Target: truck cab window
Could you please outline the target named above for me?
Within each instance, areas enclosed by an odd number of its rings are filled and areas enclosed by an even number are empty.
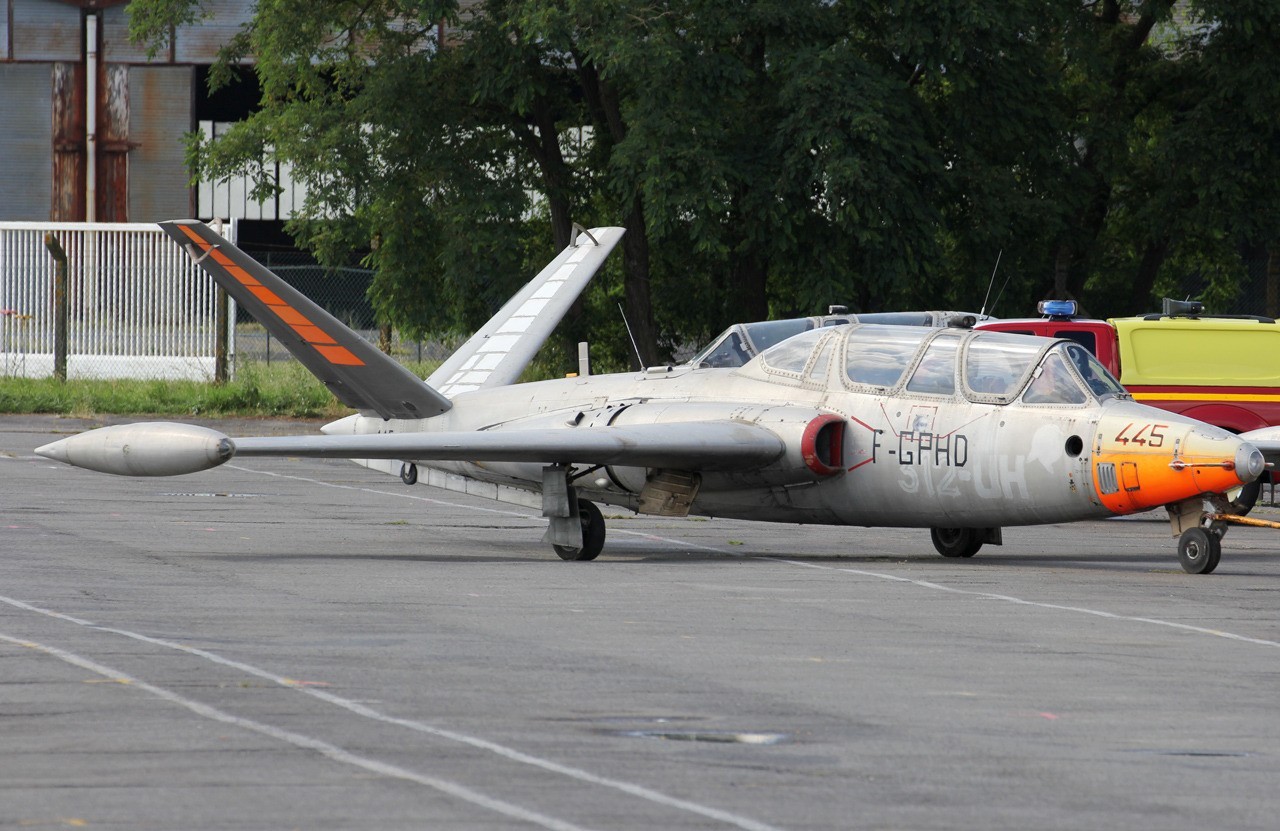
[[[1092,331],[1084,331],[1068,329],[1052,333],[1052,336],[1071,340],[1081,345],[1092,354],[1097,354],[1097,342],[1096,333]]]

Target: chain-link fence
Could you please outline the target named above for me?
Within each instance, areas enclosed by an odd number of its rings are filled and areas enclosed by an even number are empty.
[[[262,249],[245,246],[247,253],[367,340],[380,346],[383,334],[377,324],[375,313],[368,298],[368,289],[373,276],[373,270],[357,266],[327,267],[319,264],[307,253],[294,250]],[[239,309],[235,321],[235,362],[257,361],[268,364],[293,360],[289,352],[244,310]],[[458,344],[435,341],[406,340],[392,330],[388,353],[403,363],[439,363],[447,357]]]

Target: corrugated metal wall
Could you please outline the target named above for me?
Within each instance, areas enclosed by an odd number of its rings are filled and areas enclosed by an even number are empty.
[[[243,177],[203,186],[198,204],[185,167],[182,135],[195,128],[197,101],[205,102],[205,91],[197,89],[195,67],[213,64],[220,50],[251,19],[257,0],[220,0],[207,4],[211,15],[195,25],[178,29],[169,45],[149,60],[144,47],[129,42],[127,3],[97,9],[100,48],[97,87],[95,214],[100,221],[150,221],[195,215],[251,218],[268,220],[289,218],[303,191],[291,181],[287,165],[279,174],[285,194],[260,204],[247,199],[248,184]],[[83,219],[87,196],[85,34],[84,9],[95,4],[77,0],[0,0],[0,220]]]
[[[9,0],[12,4],[13,26],[13,59],[20,61],[80,61],[82,50],[82,40],[80,9],[64,3],[47,0]]]
[[[101,41],[101,52],[104,60],[109,62],[132,63],[148,63],[145,47],[132,44],[128,37],[127,4],[104,9],[100,12],[102,36]],[[155,61],[167,61],[168,51],[162,51],[156,55]]]
[[[194,70],[190,67],[154,66],[132,66],[130,70],[130,139],[135,145],[129,156],[131,186],[129,192],[129,217],[132,222],[148,222],[193,216],[191,189],[186,185],[188,175],[184,160],[183,135],[192,129],[192,87]],[[165,182],[165,188],[140,186],[151,182]]]
[[[204,6],[212,12],[211,16],[194,26],[185,27],[177,31],[174,49],[176,62],[184,63],[211,64],[222,46],[238,33],[243,23],[251,19],[257,0],[220,0],[216,3],[208,3]]]
[[[4,117],[0,117],[0,144],[4,160],[0,167],[0,220],[15,220],[48,217],[51,209],[52,191],[51,147],[52,143],[52,105],[51,100],[52,70],[50,64],[0,64],[0,92],[2,96]]]

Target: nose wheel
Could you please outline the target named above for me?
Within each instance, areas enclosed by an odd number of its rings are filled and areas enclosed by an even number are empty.
[[[1185,572],[1192,574],[1207,574],[1213,572],[1219,564],[1222,551],[1221,537],[1218,532],[1202,527],[1194,527],[1186,530],[1179,536],[1178,553],[1179,561]]]

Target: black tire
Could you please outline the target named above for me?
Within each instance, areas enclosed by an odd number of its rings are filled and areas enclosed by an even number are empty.
[[[1179,539],[1178,550],[1179,561],[1185,572],[1192,574],[1208,574],[1213,572],[1218,565],[1221,557],[1221,539],[1217,534],[1200,527],[1194,527],[1183,532]]]
[[[1246,516],[1256,504],[1260,496],[1262,484],[1260,481],[1255,481],[1243,486],[1237,497],[1229,503],[1234,513],[1241,516]]]
[[[605,542],[606,532],[604,520],[599,508],[589,501],[579,500],[578,507],[582,529],[583,544],[581,548],[557,545],[553,545],[554,550],[563,561],[592,561],[601,553]]]
[[[952,558],[966,558],[974,556],[981,548],[983,544],[981,529],[969,528],[931,528],[931,538],[936,549],[942,556]]]
[[[418,472],[416,464],[406,462],[402,464],[400,471],[400,477],[405,485],[414,485],[418,480]]]

